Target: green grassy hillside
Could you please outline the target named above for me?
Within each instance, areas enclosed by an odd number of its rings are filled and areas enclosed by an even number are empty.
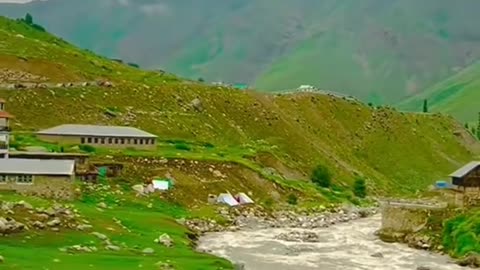
[[[480,63],[477,63],[461,71],[457,74],[439,83],[428,89],[423,93],[409,99],[404,102],[400,103],[399,107],[406,110],[419,111],[422,109],[424,99],[428,99],[430,111],[447,113],[454,116],[458,119],[464,122],[473,122],[476,124],[480,110],[478,106],[478,101],[480,97],[480,80],[477,78],[480,73]]]
[[[287,166],[293,168],[305,176],[309,175],[313,167],[322,163],[335,168],[336,183],[346,187],[352,182],[355,171],[371,178],[370,185],[384,192],[407,192],[422,188],[470,158],[470,154],[453,133],[459,128],[452,119],[434,115],[405,115],[389,109],[373,109],[361,104],[323,95],[303,94],[276,96],[205,86],[198,84],[170,81],[161,83],[144,79],[150,74],[88,54],[90,61],[85,61],[85,57],[68,52],[79,51],[70,46],[66,51],[54,55],[65,58],[61,63],[78,62],[74,67],[87,76],[100,75],[110,77],[119,83],[115,88],[77,87],[65,89],[38,89],[17,91],[5,90],[0,93],[8,102],[8,108],[16,117],[15,130],[35,130],[63,123],[82,123],[127,124],[138,126],[159,135],[163,140],[174,139],[205,142],[220,147],[241,147],[260,152],[266,151]],[[5,34],[6,45],[21,40],[16,46],[23,49],[0,51],[3,57],[9,57],[21,62],[20,56],[29,58],[27,62],[44,61],[49,68],[58,63],[50,54],[35,54],[38,45],[58,50],[55,44],[45,42],[48,34],[27,31],[21,32],[24,38],[18,38],[13,34]],[[109,74],[100,66],[82,66],[93,61],[112,66]],[[199,98],[204,109],[199,113],[190,104],[195,98]],[[24,24],[5,21],[7,26],[19,30]],[[37,71],[37,75],[50,76],[57,73],[47,70]],[[0,67],[11,68],[10,62],[1,61]],[[396,164],[396,170],[391,170],[391,164]],[[46,35],[37,40],[35,35]],[[409,150],[405,150],[404,145],[410,145]],[[106,112],[115,111],[113,116]]]
[[[79,145],[57,145],[39,141],[33,133],[38,130],[65,123],[114,124],[136,126],[159,136],[159,146],[153,151],[90,149],[93,159],[124,162],[125,170],[121,177],[106,180],[109,185],[92,192],[83,185],[83,194],[71,204],[98,230],[110,236],[116,245],[123,246],[119,252],[107,251],[89,235],[68,230],[58,232],[38,231],[13,236],[0,243],[0,252],[5,258],[6,269],[32,269],[74,266],[79,268],[100,269],[129,269],[142,266],[147,269],[156,262],[169,260],[178,269],[230,269],[231,265],[223,260],[196,253],[192,249],[184,228],[176,223],[174,219],[193,216],[216,217],[214,210],[206,204],[208,195],[227,191],[251,193],[254,200],[268,209],[288,207],[287,197],[298,197],[298,207],[316,207],[324,204],[348,202],[360,203],[352,191],[354,180],[361,176],[366,179],[368,194],[372,196],[413,196],[472,158],[477,143],[453,118],[430,114],[406,114],[387,108],[373,108],[357,102],[320,94],[306,93],[275,95],[216,87],[179,80],[173,76],[139,70],[78,49],[46,33],[20,22],[0,18],[0,60],[0,78],[6,82],[25,79],[31,82],[73,82],[102,79],[113,81],[114,87],[82,86],[17,89],[0,89],[0,97],[6,99],[6,109],[14,115],[12,146],[21,150],[29,146],[42,146],[52,151],[80,151]],[[175,177],[175,187],[171,192],[148,198],[135,198],[130,186],[167,173]],[[167,231],[178,244],[171,250],[155,246],[155,255],[149,256],[140,253],[141,249],[153,245],[153,238]],[[309,180],[311,172],[318,165],[326,166],[333,176],[332,185],[326,188],[318,187]],[[64,246],[73,244],[94,245],[102,248],[98,253],[67,255],[59,251]],[[22,260],[34,246],[43,253],[35,260]],[[2,194],[1,201],[20,200],[16,195]],[[102,211],[95,206],[102,201],[113,207]],[[33,203],[46,204],[50,202],[34,198],[22,198]],[[127,229],[118,227],[113,217],[120,219]],[[26,219],[20,214],[14,218]]]
[[[347,93],[377,104],[394,103],[417,93],[479,59],[480,51],[477,25],[479,21],[476,12],[480,7],[477,0],[464,0],[459,3],[448,0],[396,1],[386,4],[385,0],[333,0],[317,1],[299,0],[229,1],[209,0],[201,3],[194,1],[142,1],[50,0],[33,2],[25,5],[0,4],[0,13],[14,17],[23,17],[27,11],[33,14],[34,20],[55,33],[80,46],[110,57],[122,58],[129,62],[135,62],[146,68],[165,68],[183,76],[195,79],[201,77],[209,81],[222,80],[233,83],[249,83],[262,90],[276,91],[297,87],[301,84],[312,84],[324,89]]]

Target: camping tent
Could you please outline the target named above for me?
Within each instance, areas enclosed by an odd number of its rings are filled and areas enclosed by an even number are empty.
[[[235,199],[231,194],[227,193],[221,193],[217,198],[217,203],[227,204],[227,205],[231,206],[235,206],[239,205],[238,201],[236,200]]]
[[[168,179],[156,179],[152,181],[153,187],[154,189],[159,190],[167,190],[171,189],[173,185],[172,183],[173,182]]]
[[[249,196],[244,193],[238,193],[236,196],[236,200],[241,204],[253,204],[254,202]]]

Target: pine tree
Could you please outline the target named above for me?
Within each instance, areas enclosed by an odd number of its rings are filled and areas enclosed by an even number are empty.
[[[480,114],[479,112],[478,124],[477,128],[476,133],[477,138],[480,139]]]
[[[25,22],[30,25],[34,24],[33,23],[33,16],[29,13],[28,12],[25,16]]]
[[[423,103],[423,111],[424,113],[428,113],[428,101],[426,98]]]

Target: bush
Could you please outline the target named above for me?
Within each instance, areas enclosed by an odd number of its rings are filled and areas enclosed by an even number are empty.
[[[353,191],[355,195],[356,196],[360,198],[365,198],[367,195],[367,190],[365,178],[359,177],[354,181]]]
[[[89,153],[94,153],[96,151],[94,147],[89,145],[79,145],[79,149],[82,151]]]
[[[176,149],[181,150],[190,151],[191,149],[191,148],[188,144],[184,143],[175,143],[175,145],[174,145]]]
[[[296,195],[292,193],[293,194],[289,194],[287,198],[287,203],[291,205],[297,205],[298,199]]]
[[[326,166],[320,165],[314,169],[314,170],[311,177],[311,181],[321,187],[327,188],[331,186],[331,182],[332,176],[329,170]]]

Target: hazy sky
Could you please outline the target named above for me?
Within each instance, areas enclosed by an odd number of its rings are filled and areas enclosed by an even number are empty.
[[[25,3],[33,1],[34,0],[0,0],[0,3]]]

